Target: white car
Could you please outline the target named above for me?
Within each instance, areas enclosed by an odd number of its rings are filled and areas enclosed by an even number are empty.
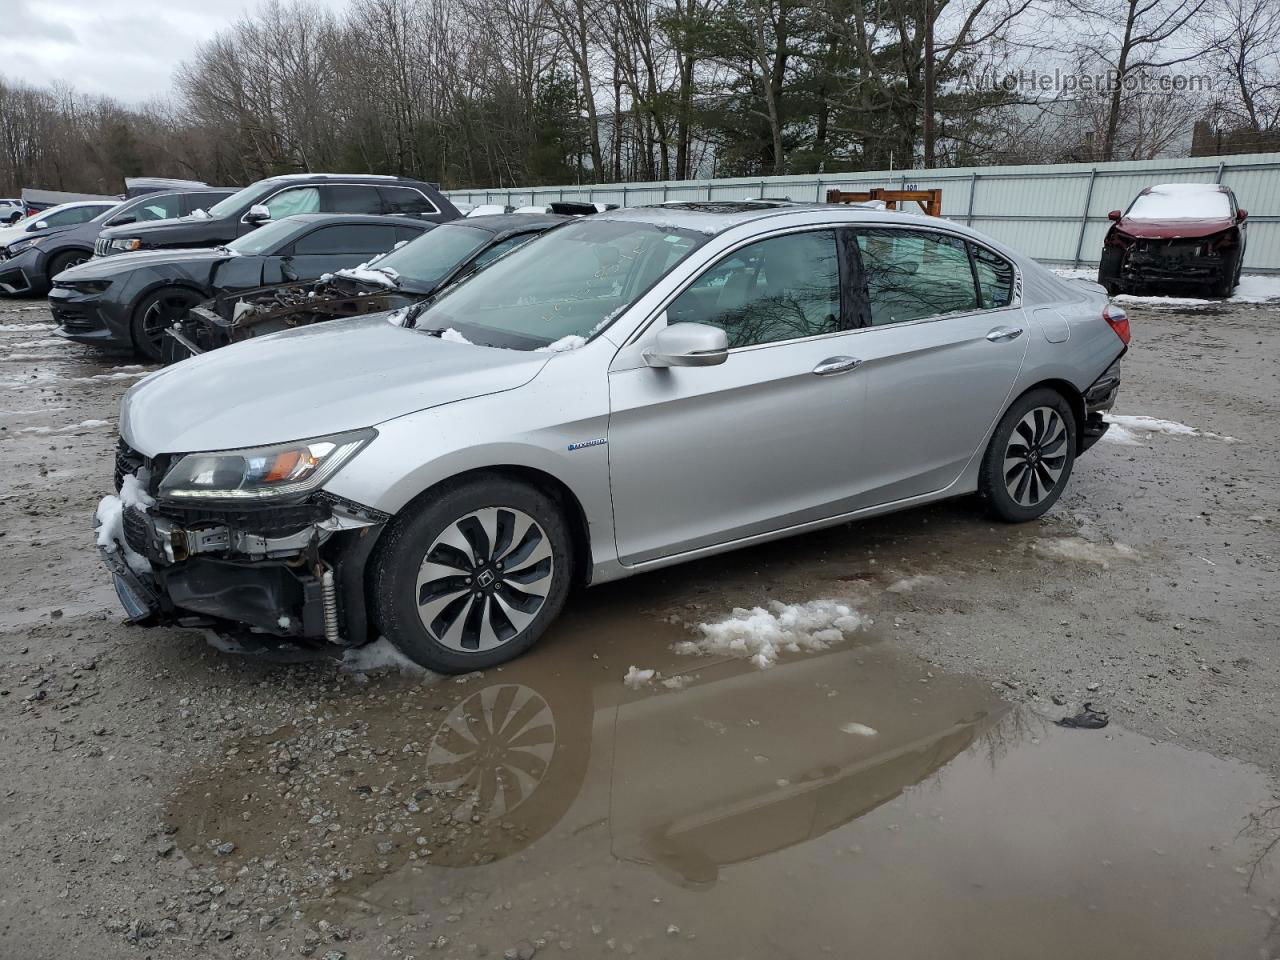
[[[25,203],[19,198],[0,198],[0,223],[12,224],[23,218],[26,211]]]

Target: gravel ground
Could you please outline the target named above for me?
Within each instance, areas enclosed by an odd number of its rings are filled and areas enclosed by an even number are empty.
[[[787,957],[874,943],[847,904],[829,904],[775,941],[735,914],[735,895],[776,930],[785,889],[809,890],[797,877],[835,875],[888,836],[919,839],[922,858],[962,830],[926,835],[905,820],[940,824],[997,802],[958,797],[977,765],[1007,775],[1010,833],[1025,841],[994,859],[999,874],[960,882],[945,895],[961,900],[1019,876],[1012,857],[1033,847],[1046,819],[1081,817],[1080,829],[1043,854],[1030,884],[1055,874],[1081,879],[1070,848],[1085,847],[1110,869],[1129,833],[1148,855],[1114,895],[1131,909],[1110,919],[1104,895],[1044,891],[1093,913],[1058,912],[1037,921],[1096,931],[1043,946],[1040,956],[1075,955],[1129,937],[1137,955],[1206,956],[1193,931],[1214,931],[1214,956],[1280,957],[1273,883],[1253,868],[1280,822],[1269,802],[1280,767],[1280,665],[1274,595],[1280,572],[1280,487],[1275,482],[1280,436],[1280,306],[1132,307],[1134,338],[1116,413],[1185,423],[1201,433],[1182,436],[1130,427],[1129,443],[1108,438],[1079,462],[1067,494],[1044,521],[1019,527],[994,526],[967,500],[852,525],[587,591],[537,652],[506,669],[442,683],[428,676],[344,674],[331,662],[284,666],[230,656],[179,630],[126,628],[91,544],[91,511],[109,484],[118,398],[146,369],[53,338],[43,303],[0,302],[0,699],[0,955],[19,957],[346,957],[604,955]],[[806,822],[802,836],[765,841],[769,827],[736,819],[714,883],[705,866],[656,852],[651,831],[627,846],[622,807],[634,784],[609,756],[631,743],[620,719],[672,702],[659,728],[671,748],[653,767],[701,766],[732,782],[737,756],[766,769],[791,749],[760,746],[824,680],[787,688],[806,662],[825,665],[835,697],[852,698],[859,722],[839,742],[928,719],[928,762],[905,773],[881,759],[875,795],[843,800],[838,824],[778,802],[768,824]],[[759,671],[734,661],[673,654],[691,625],[773,600],[796,604],[821,598],[846,603],[874,621],[838,652]],[[557,717],[555,749],[528,762],[535,788],[515,811],[512,774],[487,798],[450,776],[450,718],[494,717],[501,707],[533,725],[543,707]],[[917,940],[882,955],[1027,956],[1026,946],[930,912]],[[1058,733],[1045,719],[1075,712],[1085,700],[1111,712],[1114,733]],[[832,745],[815,735],[814,784],[848,784]],[[896,854],[845,879],[892,890]],[[1144,914],[1146,882],[1170,882],[1159,924]],[[1172,864],[1180,845],[1197,868],[1225,867],[1187,882]],[[630,665],[658,670],[647,688],[627,689],[622,678]],[[911,891],[942,875],[937,862],[922,859]],[[1146,803],[1170,811],[1198,796],[1185,815],[1137,816]],[[946,863],[987,862],[999,840]],[[726,692],[723,717],[695,693]],[[1175,907],[1174,888],[1205,895]],[[799,774],[768,776],[785,793]],[[1144,790],[1121,794],[1128,770]],[[1180,940],[1179,915],[1199,920]],[[1038,773],[1023,760],[1055,758]]]

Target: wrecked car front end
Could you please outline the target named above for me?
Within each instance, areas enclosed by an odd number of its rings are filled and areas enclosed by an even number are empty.
[[[147,458],[120,441],[116,462],[116,495],[103,498],[95,517],[97,543],[131,623],[205,628],[246,648],[291,642],[302,647],[360,644],[368,639],[363,586],[365,565],[388,518],[381,512],[318,490],[320,484],[373,437],[371,430],[270,448]]]
[[[385,288],[376,288],[339,277],[322,280],[265,286],[254,289],[218,293],[214,298],[193,308],[167,332],[164,356],[165,362],[173,362],[256,337],[335,319],[342,319],[393,310],[421,299],[421,295]]]

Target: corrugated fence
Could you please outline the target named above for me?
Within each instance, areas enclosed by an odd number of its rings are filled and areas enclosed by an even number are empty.
[[[1220,182],[1233,188],[1240,206],[1250,212],[1245,271],[1280,273],[1280,153],[1239,156],[1123,162],[885,171],[843,174],[506,189],[449,191],[450,198],[471,203],[541,204],[554,200],[588,200],[634,206],[678,200],[725,200],[767,197],[802,201],[823,200],[830,188],[864,189],[871,187],[943,189],[943,216],[972,226],[1012,247],[1046,263],[1071,266],[1097,265],[1109,210],[1125,208],[1142,187],[1168,182]]]

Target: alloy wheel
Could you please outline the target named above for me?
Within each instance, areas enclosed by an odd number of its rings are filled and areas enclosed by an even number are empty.
[[[416,584],[420,619],[433,638],[452,650],[470,653],[487,651],[515,639],[535,619],[550,589],[556,558],[548,535],[534,519],[522,511],[507,507],[488,507],[473,511],[448,525],[433,542],[420,567]]]
[[[1041,406],[1032,409],[1017,423],[1008,442],[1003,463],[1004,479],[1008,493],[1017,504],[1028,507],[1037,505],[1054,491],[1065,469],[1069,447],[1067,428],[1062,416],[1053,407]]]
[[[173,323],[182,318],[189,309],[198,301],[189,294],[175,292],[158,297],[149,305],[142,318],[141,324],[142,332],[149,343],[153,345],[158,353],[165,332]]]

